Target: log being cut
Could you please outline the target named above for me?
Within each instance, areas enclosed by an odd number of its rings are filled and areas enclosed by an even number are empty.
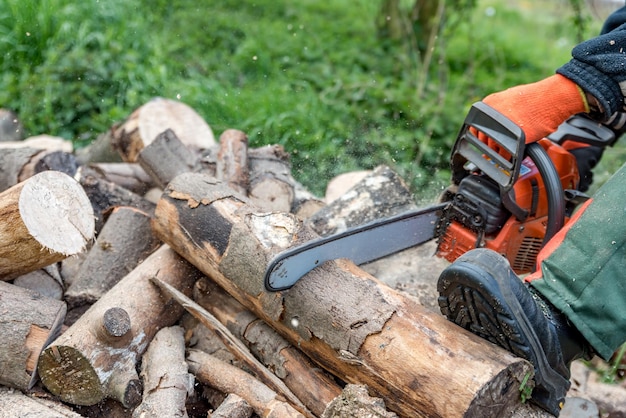
[[[382,397],[389,408],[402,416],[411,417],[463,416],[500,417],[518,407],[521,401],[519,389],[522,382],[532,382],[532,366],[527,362],[459,328],[441,316],[427,310],[408,297],[388,287],[347,260],[328,262],[309,273],[292,288],[286,291],[270,293],[263,288],[264,269],[278,252],[314,238],[315,234],[294,215],[281,212],[263,212],[211,176],[189,173],[178,176],[170,183],[157,205],[153,227],[160,238],[321,366],[345,382],[365,384],[378,396]]]

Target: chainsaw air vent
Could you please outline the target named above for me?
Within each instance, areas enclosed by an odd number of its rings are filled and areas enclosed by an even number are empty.
[[[536,262],[537,256],[542,247],[543,239],[540,237],[532,237],[526,236],[523,240],[513,263],[513,270],[519,274],[534,271]]]

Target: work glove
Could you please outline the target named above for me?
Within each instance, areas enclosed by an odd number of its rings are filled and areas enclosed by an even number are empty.
[[[513,87],[503,91],[491,94],[484,98],[483,102],[487,104],[511,120],[524,131],[526,143],[538,141],[555,131],[561,123],[571,116],[577,113],[589,113],[589,108],[585,94],[579,86],[564,76],[557,74],[537,82]],[[479,138],[505,157],[511,157],[488,138],[481,134]]]

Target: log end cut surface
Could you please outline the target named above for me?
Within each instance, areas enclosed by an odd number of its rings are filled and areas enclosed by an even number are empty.
[[[105,395],[97,373],[86,358],[76,349],[66,346],[51,346],[44,350],[39,360],[38,370],[42,382],[50,392],[67,402],[78,405],[94,405],[103,399]]]
[[[46,171],[35,176],[25,184],[19,200],[19,209],[22,220],[32,237],[38,241],[42,247],[67,256],[77,254],[83,251],[89,241],[93,238],[95,221],[90,201],[79,183],[65,174],[54,171]]]

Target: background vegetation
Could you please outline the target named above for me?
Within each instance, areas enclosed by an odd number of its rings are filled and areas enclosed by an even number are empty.
[[[579,0],[527,1],[486,0],[476,1],[446,0],[436,15],[438,37],[424,35],[414,23],[402,36],[391,36],[380,0],[335,0],[329,3],[316,0],[232,0],[210,1],[184,0],[3,0],[0,4],[0,105],[17,111],[29,134],[47,133],[71,139],[79,146],[87,143],[155,95],[184,101],[203,116],[217,135],[229,127],[246,131],[253,146],[280,142],[291,153],[295,176],[315,192],[321,195],[329,178],[342,172],[388,164],[400,172],[425,199],[433,196],[448,183],[447,163],[450,149],[470,104],[493,91],[543,78],[569,59],[570,50],[577,40],[597,34],[601,24]],[[398,16],[408,16],[414,1],[398,0]]]

